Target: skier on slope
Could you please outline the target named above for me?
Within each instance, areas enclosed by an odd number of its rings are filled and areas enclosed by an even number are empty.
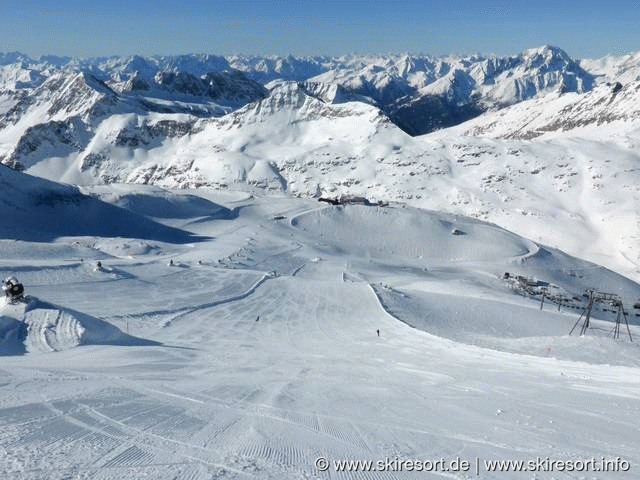
[[[2,286],[2,290],[5,292],[5,296],[10,303],[23,300],[24,296],[24,287],[14,276],[10,276],[3,280]]]

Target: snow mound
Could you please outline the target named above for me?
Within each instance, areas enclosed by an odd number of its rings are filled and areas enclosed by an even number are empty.
[[[34,299],[28,299],[27,303],[21,303],[14,305],[5,305],[0,308],[0,356],[23,354],[29,352],[50,352],[67,350],[82,345],[110,345],[131,346],[158,345],[158,343],[128,335],[110,323],[85,314]]]
[[[486,261],[527,256],[536,253],[538,248],[534,243],[493,225],[467,218],[427,212],[409,208],[384,208],[350,205],[347,206],[330,207],[302,215],[292,220],[294,225],[310,233],[324,238],[337,248],[374,256],[379,255],[392,255],[438,261]],[[456,229],[465,232],[465,235],[452,235],[451,232]]]
[[[189,194],[175,193],[159,187],[148,185],[113,185],[109,186],[94,186],[87,190],[99,196],[101,200],[143,216],[159,218],[183,218],[204,217],[226,219],[233,218],[234,214],[231,210],[201,197]]]

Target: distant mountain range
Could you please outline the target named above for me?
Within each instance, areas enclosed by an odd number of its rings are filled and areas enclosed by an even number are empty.
[[[42,93],[57,87],[62,78],[82,72],[95,89],[99,81],[124,98],[141,100],[143,109],[165,113],[182,111],[202,117],[218,116],[265,96],[271,82],[292,81],[306,83],[309,91],[319,93],[325,101],[340,102],[355,100],[369,102],[382,110],[401,128],[411,135],[417,135],[457,124],[488,110],[504,107],[549,91],[584,93],[592,89],[597,75],[588,71],[558,48],[547,46],[529,50],[512,57],[495,57],[441,58],[405,55],[295,58],[291,57],[222,57],[206,55],[189,55],[166,57],[118,57],[81,60],[64,57],[45,57],[35,60],[17,53],[0,55],[0,88],[5,91],[32,91]]]
[[[639,102],[637,88],[640,75],[640,55],[578,62],[556,47],[545,46],[510,57],[433,58],[424,56],[264,57],[189,55],[166,57],[118,57],[85,59],[47,56],[36,60],[18,53],[0,54],[0,162],[9,166],[29,169],[46,177],[48,168],[38,169],[38,164],[55,158],[57,177],[79,182],[76,172],[103,182],[121,181],[156,182],[170,175],[181,186],[242,180],[243,172],[222,178],[196,174],[192,167],[202,159],[201,153],[183,157],[178,166],[146,161],[180,139],[180,144],[209,143],[214,153],[222,151],[202,131],[225,130],[264,121],[285,112],[299,124],[322,118],[360,116],[365,110],[378,123],[390,123],[414,137],[464,123],[466,134],[511,138],[531,138],[549,132],[637,117]],[[295,129],[282,134],[284,139],[293,136]]]

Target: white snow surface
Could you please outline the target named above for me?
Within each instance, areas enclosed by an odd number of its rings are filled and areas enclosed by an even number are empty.
[[[407,55],[296,58],[189,55],[176,57],[77,59],[0,54],[0,162],[27,171],[28,175],[0,165],[0,278],[15,274],[27,289],[25,302],[0,302],[0,479],[82,479],[521,478],[637,478],[640,399],[640,289],[638,178],[640,155],[640,55],[576,61],[555,47],[545,46],[510,57],[435,58]],[[469,472],[320,472],[313,463],[319,456],[332,460],[467,460]],[[630,471],[489,472],[485,460],[623,460]],[[589,287],[621,296],[631,325],[613,339],[614,306],[597,305],[586,336],[577,335]],[[541,282],[562,306],[513,287],[504,272]],[[420,114],[454,115],[481,107],[473,119],[439,130]],[[397,127],[414,121],[436,131],[412,138]],[[314,200],[355,197],[382,205],[330,205]]]
[[[329,205],[251,186],[220,191],[205,188],[184,192],[134,185],[110,185],[74,190],[76,196],[114,204],[101,218],[116,214],[121,221],[162,223],[173,235],[147,226],[131,226],[120,235],[106,235],[100,230],[55,230],[45,242],[37,222],[26,223],[19,238],[0,240],[0,275],[15,275],[25,285],[26,303],[0,305],[0,477],[15,479],[262,479],[341,478],[394,479],[417,478],[636,478],[640,462],[637,415],[640,410],[640,326],[632,306],[640,294],[640,285],[622,275],[477,219],[391,203],[387,206]],[[469,472],[320,472],[314,464],[318,456],[333,460],[467,460],[471,466]],[[620,458],[631,465],[627,472],[488,472],[484,460],[532,460],[548,458],[561,461]],[[629,313],[631,342],[624,326],[619,339],[612,338],[614,313],[598,308],[586,336],[568,335],[584,306],[583,291],[590,287],[620,295]],[[503,279],[504,272],[536,279],[577,299],[562,307],[515,293]],[[43,205],[12,202],[4,189],[0,198],[3,217],[11,212],[47,219]],[[29,181],[33,190],[54,188],[50,183],[14,172],[2,178],[6,185]],[[92,205],[78,199],[75,214]],[[261,177],[269,177],[270,164],[261,164]]]

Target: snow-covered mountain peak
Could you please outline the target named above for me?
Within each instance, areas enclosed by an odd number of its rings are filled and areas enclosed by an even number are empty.
[[[238,128],[249,123],[261,122],[277,113],[285,114],[289,117],[298,114],[303,107],[307,109],[320,108],[321,101],[308,95],[302,86],[298,82],[286,81],[278,84],[271,89],[268,96],[255,102],[249,104],[216,122],[217,124],[226,125],[230,127]]]
[[[32,68],[24,62],[19,62],[4,64],[0,63],[0,91],[17,91],[36,87],[46,80],[46,76],[36,69]]]
[[[585,69],[600,77],[601,81],[614,83],[619,82],[623,84],[636,81],[640,81],[640,52],[619,56],[608,55],[598,59],[585,59],[580,62],[581,66]]]
[[[557,63],[567,65],[572,63],[573,61],[563,49],[547,44],[544,45],[536,48],[527,49],[522,52],[522,56],[527,64],[534,66],[539,65],[544,63],[549,64]]]
[[[532,98],[548,91],[558,90],[562,93],[571,92],[583,93],[590,90],[593,86],[594,77],[584,70],[562,50],[556,47],[546,45],[539,48],[527,50],[515,59],[510,59],[494,66],[490,75],[485,75],[483,83],[492,86],[485,91],[486,98],[485,102],[497,102],[500,106],[508,105]]]
[[[344,97],[342,97],[338,87],[323,89],[323,84],[313,83],[305,84],[292,81],[279,82],[272,88],[267,97],[256,102],[251,103],[227,116],[215,121],[215,124],[236,128],[249,124],[271,120],[274,115],[278,115],[278,122],[286,124],[292,124],[322,119],[331,119],[369,114],[373,118],[383,121],[384,116],[375,106]],[[350,99],[352,103],[347,103]]]

